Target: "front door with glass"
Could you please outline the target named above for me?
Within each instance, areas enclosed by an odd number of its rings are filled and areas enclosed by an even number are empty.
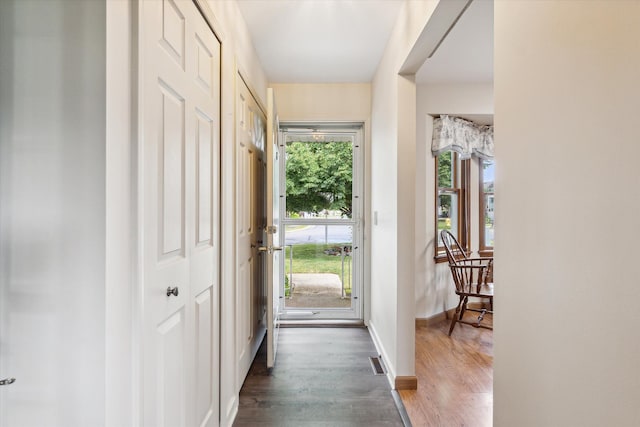
[[[361,177],[362,125],[290,125],[282,125],[283,137],[280,145],[281,157],[281,192],[285,200],[281,207],[281,214],[284,233],[281,243],[285,247],[282,270],[284,275],[281,288],[282,314],[283,319],[360,319],[362,315],[361,278],[362,229],[361,224],[362,200]]]

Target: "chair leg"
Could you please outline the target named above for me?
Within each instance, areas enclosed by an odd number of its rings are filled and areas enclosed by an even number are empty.
[[[464,297],[464,301],[462,304],[462,308],[459,316],[459,320],[462,320],[465,312],[466,312],[468,301],[468,297]]]
[[[453,330],[458,320],[461,319],[461,308],[463,305],[464,298],[460,295],[460,300],[458,305],[456,308],[455,314],[452,317],[452,319],[448,335],[451,336]]]

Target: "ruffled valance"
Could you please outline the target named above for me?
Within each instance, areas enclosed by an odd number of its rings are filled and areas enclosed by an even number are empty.
[[[434,119],[432,143],[432,152],[435,157],[446,151],[454,151],[459,153],[462,159],[469,159],[472,155],[489,160],[494,158],[493,125],[479,125],[465,119],[443,115],[438,118]]]

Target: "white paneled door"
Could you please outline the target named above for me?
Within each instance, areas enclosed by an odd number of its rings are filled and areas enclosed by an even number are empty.
[[[142,224],[143,333],[142,360],[142,421],[145,426],[210,426],[218,424],[219,386],[219,302],[219,226],[220,44],[195,5],[189,0],[150,0],[142,2],[141,81],[142,140],[140,157],[142,209],[140,213]]]
[[[257,249],[264,241],[265,212],[264,199],[265,159],[264,153],[265,143],[265,116],[239,73],[237,79],[236,112],[236,204],[237,276],[236,287],[236,352],[238,363],[237,386],[241,387],[264,336],[266,311],[263,272],[265,259]]]

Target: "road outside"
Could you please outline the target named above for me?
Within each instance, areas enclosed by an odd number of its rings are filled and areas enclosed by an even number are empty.
[[[318,225],[310,225],[300,229],[289,230],[285,229],[285,245],[291,245],[309,243],[329,244],[330,243],[352,243],[352,226],[328,225],[330,226]]]

